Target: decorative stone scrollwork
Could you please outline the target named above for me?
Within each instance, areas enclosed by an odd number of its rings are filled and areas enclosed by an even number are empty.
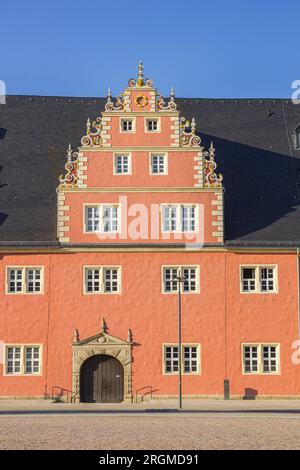
[[[132,78],[130,80],[129,78],[128,85],[130,87],[135,87],[136,85],[136,80]]]
[[[77,180],[78,158],[78,152],[73,152],[70,143],[67,150],[67,162],[65,165],[66,172],[67,172],[65,176],[61,175],[60,174],[59,181],[61,186],[68,187],[76,187],[77,185]]]
[[[175,102],[175,97],[173,88],[172,87],[170,94],[169,100],[168,103],[166,103],[163,97],[159,92],[157,95],[157,109],[160,110],[170,110],[172,111],[177,109],[177,105]]]
[[[102,124],[101,117],[97,117],[92,123],[92,125],[90,120],[88,117],[87,124],[87,128],[86,135],[82,137],[81,142],[82,145],[87,146],[101,146],[101,138]],[[91,127],[96,130],[93,132],[91,131]]]
[[[189,146],[196,147],[200,146],[201,141],[200,137],[196,134],[196,123],[194,117],[191,122],[187,120],[183,117],[181,117],[180,122],[181,120],[180,127],[180,145],[183,146]]]
[[[212,142],[211,143],[211,147],[210,145],[209,151],[205,151],[203,155],[204,155],[204,176],[205,178],[204,183],[204,187],[213,188],[222,187],[223,175],[221,174],[218,175],[216,172],[217,165],[215,161],[215,149]]]
[[[124,98],[123,94],[121,94],[116,98],[116,102],[114,105],[112,98],[110,88],[108,91],[107,97],[107,101],[105,105],[105,110],[108,111],[117,111],[124,110]]]

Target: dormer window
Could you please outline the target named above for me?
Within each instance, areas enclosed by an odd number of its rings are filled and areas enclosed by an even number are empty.
[[[295,148],[300,150],[300,126],[297,127],[299,128],[296,128],[294,135],[295,141]]]
[[[151,118],[147,118],[145,121],[145,131],[148,132],[159,132],[160,130],[160,123],[159,119]]]
[[[121,132],[128,133],[133,132],[135,131],[134,126],[134,120],[132,119],[121,119]]]

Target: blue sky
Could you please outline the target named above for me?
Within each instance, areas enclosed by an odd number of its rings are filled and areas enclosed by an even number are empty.
[[[136,75],[137,61],[142,58],[147,76],[154,79],[155,84],[163,94],[168,94],[171,84],[175,89],[176,96],[187,97],[291,97],[291,82],[300,78],[299,42],[300,30],[300,2],[292,0],[208,0],[153,0],[149,1],[103,0],[84,1],[80,0],[11,0],[0,5],[0,39],[1,47],[0,80],[5,80],[8,94],[22,94],[76,96],[104,96],[109,85],[114,96],[126,86],[128,78]]]

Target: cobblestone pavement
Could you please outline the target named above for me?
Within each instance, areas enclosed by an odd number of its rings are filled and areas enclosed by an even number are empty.
[[[122,449],[275,449],[300,449],[300,402],[277,402],[271,401],[258,403],[206,401],[202,401],[200,406],[186,404],[186,410],[180,413],[170,409],[167,413],[161,410],[158,405],[148,405],[144,410],[131,406],[119,407],[113,411],[111,406],[87,405],[68,405],[36,403],[0,403],[0,449],[95,449],[99,450]]]

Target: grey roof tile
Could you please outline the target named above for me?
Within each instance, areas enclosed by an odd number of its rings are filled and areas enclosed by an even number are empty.
[[[300,241],[300,151],[292,148],[292,133],[300,123],[300,107],[288,100],[276,99],[187,99],[177,99],[182,115],[188,118],[195,117],[199,133],[205,146],[214,141],[218,171],[223,173],[225,190],[225,236],[227,241]],[[0,241],[43,241],[56,242],[56,190],[59,175],[64,172],[66,149],[69,141],[75,149],[85,131],[86,118],[96,118],[104,108],[105,98],[42,97],[31,96],[7,96],[7,105],[0,105]]]

